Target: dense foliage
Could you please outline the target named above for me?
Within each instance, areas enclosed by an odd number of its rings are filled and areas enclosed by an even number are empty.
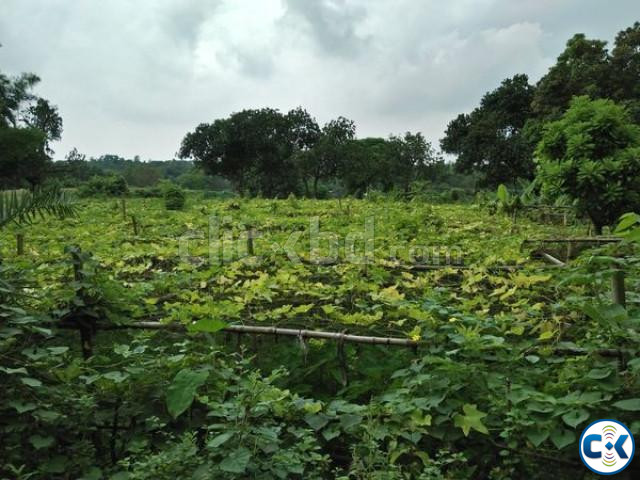
[[[82,200],[79,217],[47,219],[27,227],[25,255],[15,256],[12,225],[0,231],[0,317],[1,388],[0,425],[2,478],[168,479],[181,478],[321,478],[361,479],[572,478],[584,471],[576,456],[578,434],[591,419],[614,417],[640,433],[640,363],[637,358],[640,282],[637,215],[625,216],[620,228],[628,242],[585,252],[566,269],[547,268],[520,249],[522,240],[540,236],[580,234],[587,226],[542,225],[489,212],[474,205],[429,205],[419,198],[405,203],[375,195],[366,200],[203,200],[194,196],[183,211],[165,211],[162,199],[128,199],[128,212],[140,218],[137,234],[113,198]],[[417,352],[400,348],[226,334],[219,329],[230,323],[285,326],[413,338],[421,341]],[[310,258],[331,256],[328,231],[344,239],[359,232],[371,216],[375,221],[374,263],[346,262],[349,251],[341,241],[339,264],[311,264]],[[246,224],[262,233],[254,239],[256,257],[230,258],[214,256],[207,240],[212,214],[223,222],[220,227],[240,238],[238,246],[228,239],[216,247],[240,248]],[[389,258],[395,244],[397,259],[407,264],[413,255],[409,248],[425,247],[429,264],[458,248],[468,269],[406,270]],[[627,270],[627,308],[610,304],[609,280],[613,267]],[[142,320],[184,324],[190,332],[103,329]],[[74,323],[83,329],[99,325],[88,352],[77,331],[57,327]],[[314,252],[308,234],[317,216],[322,239]],[[292,248],[304,262],[294,262],[285,250],[291,232],[301,233]],[[520,269],[494,268],[508,263]]]
[[[551,196],[566,195],[576,202],[578,209],[587,213],[599,234],[604,226],[613,225],[623,213],[640,210],[640,126],[631,122],[628,111],[607,99],[591,100],[587,97],[575,97],[570,107],[560,120],[547,124],[537,151],[539,159],[539,176],[543,190]]]
[[[35,95],[32,90],[40,80],[35,74],[23,74],[14,78],[8,77],[0,72],[0,188],[28,186],[32,188],[42,183],[50,166],[50,141],[59,140],[62,132],[62,120],[55,106],[50,105],[48,101]]]
[[[408,133],[401,137],[355,139],[355,122],[342,117],[332,120],[321,128],[305,109],[300,107],[285,114],[273,109],[244,110],[209,124],[202,124],[184,137],[180,151],[180,157],[193,159],[195,164],[211,174],[224,176],[232,181],[239,192],[268,197],[287,197],[290,193],[318,198],[323,196],[319,190],[320,182],[339,182],[348,194],[362,195],[371,189],[408,191],[411,182],[418,179],[436,179],[429,168],[442,164],[442,160],[420,133]]]

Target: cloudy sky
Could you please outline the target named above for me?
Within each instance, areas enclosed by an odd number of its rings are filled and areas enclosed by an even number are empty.
[[[0,71],[5,73],[34,72],[43,78],[37,92],[57,104],[64,120],[63,140],[54,146],[57,158],[62,158],[73,146],[92,157],[111,152],[126,157],[172,159],[184,134],[202,122],[207,122],[245,108],[274,107],[285,111],[301,104],[322,123],[341,114],[356,121],[359,137],[420,130],[436,145],[448,121],[460,112],[472,109],[485,91],[495,88],[504,77],[523,72],[536,81],[556,59],[570,35],[579,32],[611,42],[617,32],[640,19],[638,0],[353,0],[0,0]]]

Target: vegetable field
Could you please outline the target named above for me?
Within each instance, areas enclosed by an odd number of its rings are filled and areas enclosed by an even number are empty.
[[[481,205],[400,201],[373,195],[364,200],[211,199],[190,193],[184,210],[167,210],[159,198],[93,199],[81,200],[76,217],[39,219],[30,226],[8,226],[0,231],[0,378],[3,401],[0,405],[0,470],[3,478],[166,479],[250,478],[439,479],[575,478],[585,472],[578,457],[578,439],[584,427],[597,418],[616,418],[640,434],[640,259],[633,217],[627,217],[628,236],[612,243],[540,243],[531,240],[586,237],[587,225],[572,220],[543,223],[532,213],[515,216],[489,212]],[[301,330],[299,335],[261,334],[243,330],[243,325]],[[624,305],[611,291],[616,271],[624,274]],[[395,345],[350,342],[350,336],[394,338]],[[336,333],[326,338],[309,338],[303,331]],[[560,260],[564,267],[544,260],[541,252]]]

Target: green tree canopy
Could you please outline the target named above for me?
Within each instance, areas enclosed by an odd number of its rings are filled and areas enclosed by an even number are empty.
[[[531,157],[532,148],[522,134],[523,128],[530,115],[534,88],[529,84],[527,75],[517,75],[503,81],[499,88],[484,95],[479,106],[469,114],[461,114],[449,123],[445,132],[445,136],[441,141],[441,148],[445,152],[457,155],[456,168],[461,172],[479,171],[483,176],[484,184],[490,186],[511,182],[518,177],[529,178],[533,177],[534,167]]]
[[[0,187],[18,187],[27,184],[33,187],[41,183],[50,167],[49,154],[53,153],[49,142],[60,139],[62,132],[62,120],[55,106],[50,105],[48,101],[35,95],[32,91],[40,80],[35,74],[25,74],[12,78],[0,73]]]
[[[569,109],[559,120],[544,125],[542,140],[537,147],[538,169],[543,191],[551,196],[566,195],[575,200],[578,207],[589,216],[599,234],[604,226],[614,224],[623,213],[640,209],[640,126],[634,124],[628,111],[624,108],[607,99],[590,100],[586,95],[574,98]]]

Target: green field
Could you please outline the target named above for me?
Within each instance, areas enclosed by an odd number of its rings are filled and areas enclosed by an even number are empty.
[[[3,277],[13,280],[0,291],[4,298],[16,298],[16,307],[1,310],[0,349],[6,401],[2,403],[3,464],[22,479],[21,468],[39,478],[381,478],[545,478],[552,472],[557,478],[572,478],[579,461],[575,445],[582,429],[594,418],[617,418],[640,434],[640,362],[636,357],[638,339],[638,255],[631,243],[585,250],[564,269],[548,264],[532,255],[539,245],[522,248],[523,239],[586,236],[585,224],[542,223],[534,216],[491,214],[482,205],[405,202],[384,198],[325,200],[206,199],[191,193],[184,211],[167,211],[159,199],[126,199],[126,217],[118,198],[82,200],[76,217],[42,219],[27,227],[6,227],[0,234]],[[260,325],[406,339],[417,342],[416,348],[225,332],[228,325]],[[614,265],[626,270],[627,310],[611,304],[610,279]],[[144,321],[182,326],[186,329],[112,329]],[[84,327],[90,338],[89,358],[84,359],[78,332],[60,325]],[[16,256],[15,235],[24,234],[24,254]],[[566,244],[546,248],[564,261]],[[253,255],[249,255],[246,236],[254,230]]]

